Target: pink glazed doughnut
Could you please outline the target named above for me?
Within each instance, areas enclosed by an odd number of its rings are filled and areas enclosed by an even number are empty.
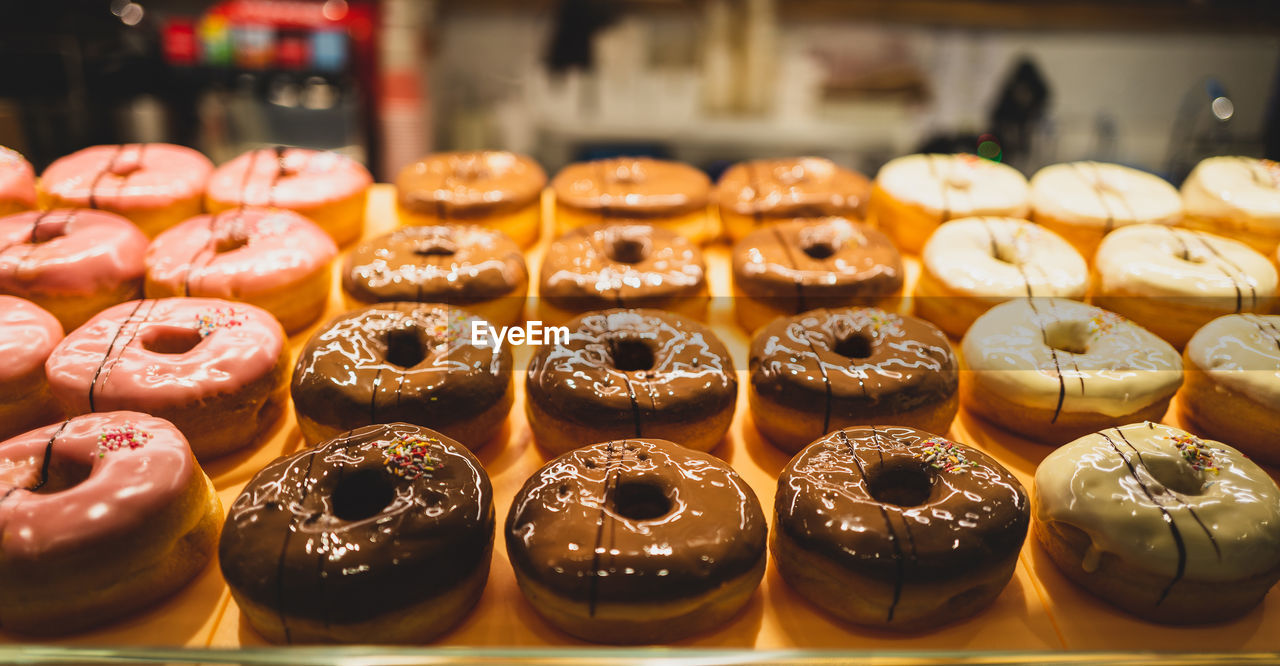
[[[31,211],[0,218],[0,292],[33,301],[57,317],[65,331],[72,331],[97,313],[115,304],[137,298],[142,292],[143,260],[148,240],[131,222],[115,214],[85,209],[61,209],[48,211]]]
[[[214,166],[202,153],[186,147],[160,143],[96,145],[57,159],[42,173],[37,189],[41,208],[94,208],[118,213],[135,223],[147,236],[152,237],[183,220],[201,213],[205,188]]]
[[[331,282],[330,264],[337,254],[337,247],[329,236],[311,221],[292,211],[255,208],[239,208],[193,218],[159,235],[146,251],[146,297],[189,296],[220,298],[248,303],[265,309],[278,319],[288,334],[304,328],[319,316],[327,303]]]
[[[340,245],[354,241],[362,234],[367,191],[373,181],[367,168],[340,153],[278,147],[250,151],[220,166],[209,181],[206,206],[211,213],[242,206],[254,206],[288,209],[306,216],[322,228]]]
[[[4,146],[0,146],[0,216],[7,215],[35,208],[36,202],[35,174],[32,165],[17,152]]]
[[[186,585],[210,561],[222,523],[222,505],[179,430],[165,420],[132,411],[80,416],[0,442],[0,628],[28,634],[68,633],[118,619],[157,601]]]
[[[60,418],[61,412],[49,391],[44,368],[45,360],[63,337],[63,329],[55,317],[30,301],[10,296],[0,295],[0,359],[5,360],[0,365],[0,440],[35,427],[50,423]]]
[[[149,413],[170,421],[184,433],[197,457],[204,461],[248,445],[280,415],[287,393],[288,361],[282,328],[271,314],[253,305],[206,298],[168,298],[131,301],[109,308],[66,337],[51,354],[45,366],[51,390],[67,415],[126,409]]]

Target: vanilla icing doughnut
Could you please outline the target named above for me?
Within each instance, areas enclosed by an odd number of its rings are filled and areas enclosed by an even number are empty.
[[[92,208],[114,212],[131,220],[149,237],[203,211],[205,188],[214,167],[207,157],[191,148],[163,143],[144,143],[93,146],[60,158],[43,171],[38,184],[38,196],[41,208]]]
[[[1056,234],[1027,220],[999,217],[974,217],[946,222],[937,229],[926,244],[921,256],[922,271],[914,292],[915,314],[936,324],[953,337],[960,338],[976,318],[996,304],[1018,297],[1058,297],[1083,301],[1088,290],[1089,274],[1087,263],[1072,246]]]
[[[1182,364],[1178,352],[1160,338],[1121,316],[1096,307],[1064,299],[1030,298],[1011,301],[993,307],[974,322],[962,341],[961,403],[967,410],[1002,427],[1037,441],[1056,445],[1106,427],[1141,420],[1161,419],[1182,381]]]
[[[952,219],[976,216],[1026,217],[1028,210],[1028,190],[1026,178],[1012,167],[968,154],[914,154],[891,160],[880,169],[874,182],[869,205],[868,218],[892,237],[901,251],[919,254],[930,235],[941,223]]]
[[[141,296],[147,238],[134,224],[115,214],[85,209],[60,209],[45,211],[31,211],[0,218],[0,293],[13,295],[33,301],[57,317],[66,332],[70,332],[107,307]]]
[[[31,164],[17,152],[4,146],[0,146],[0,216],[7,215],[35,208],[37,201],[34,170]]]
[[[0,365],[0,440],[38,426],[53,422],[61,416],[61,411],[49,390],[44,368],[45,360],[63,337],[63,328],[54,316],[30,301],[10,296],[0,295],[0,358],[5,360]]]
[[[1219,315],[1243,312],[1265,312],[1270,308],[1277,286],[1277,272],[1270,260],[1243,243],[1207,233],[1158,225],[1142,224],[1117,229],[1103,240],[1095,258],[1093,303],[1133,320],[1180,349],[1200,327]]]
[[[1237,314],[1220,317],[1207,324],[1192,337],[1184,352],[1184,361],[1187,369],[1186,380],[1178,399],[1179,413],[1182,423],[1192,431],[1230,444],[1262,463],[1280,466],[1280,444],[1276,440],[1276,433],[1280,431],[1280,316]]]
[[[288,209],[306,216],[330,235],[337,244],[344,245],[358,238],[363,231],[367,192],[373,181],[367,169],[356,161],[336,152],[279,147],[249,151],[220,166],[208,180],[207,209],[214,213],[231,208],[246,206]]]
[[[206,460],[248,445],[281,414],[288,377],[288,355],[281,326],[268,312],[252,305],[205,298],[166,298],[132,301],[109,308],[66,337],[51,354],[45,366],[52,392],[68,414],[130,409],[156,415],[173,423],[184,433],[197,457]]]
[[[1255,608],[1280,577],[1280,490],[1266,473],[1237,450],[1219,442],[1202,440],[1175,428],[1149,421],[1107,429],[1081,438],[1050,452],[1035,471],[1034,533],[1059,569],[1070,579],[1111,604],[1147,620],[1171,624],[1220,623]]]
[[[1053,165],[1040,169],[1030,180],[1032,220],[1049,228],[1073,244],[1087,260],[1091,260],[1102,238],[1116,228],[1136,224],[1177,224],[1182,216],[1182,201],[1176,189],[1160,177],[1122,165],[1094,162],[1073,162]]]
[[[46,635],[72,632],[121,619],[174,593],[198,574],[210,560],[217,543],[223,515],[221,503],[181,433],[167,421],[141,413],[125,411],[83,415],[0,442],[0,625],[7,631]]]
[[[665,227],[696,243],[704,243],[715,237],[716,232],[707,214],[711,185],[707,176],[695,167],[674,161],[625,157],[569,164],[557,174],[551,184],[555,197],[556,232],[562,233],[580,226],[618,222],[637,222]]]
[[[327,304],[331,281],[330,265],[337,254],[337,247],[326,233],[309,220],[288,210],[238,208],[211,215],[195,217],[159,235],[147,249],[145,293],[148,297],[187,296],[218,298],[249,303],[268,310],[290,334],[306,327],[320,315]]]
[[[1272,255],[1280,244],[1280,164],[1270,160],[1245,157],[1212,157],[1201,161],[1184,181],[1181,192],[1185,215],[1183,226],[1223,235],[1247,243],[1260,252]]]

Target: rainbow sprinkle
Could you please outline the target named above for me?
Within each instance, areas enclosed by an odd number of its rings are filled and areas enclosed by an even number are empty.
[[[131,422],[124,425],[108,427],[98,436],[98,457],[103,457],[109,452],[117,451],[126,449],[131,450],[140,448],[152,438],[152,434],[138,430]]]
[[[866,308],[862,312],[865,323],[859,322],[864,326],[869,326],[874,334],[901,335],[900,324],[902,320],[899,316],[893,314],[877,308]]]
[[[934,437],[923,442],[922,460],[932,468],[943,471],[948,471],[978,466],[973,462],[968,460],[961,445],[942,438]]]
[[[1120,315],[1109,311],[1101,311],[1089,320],[1089,328],[1091,333],[1099,335],[1108,333],[1115,328],[1127,320]]]
[[[413,436],[406,438],[397,438],[379,445],[383,450],[383,463],[391,473],[408,480],[415,480],[443,466],[442,461],[431,455],[429,448],[431,444],[440,444],[439,439]]]
[[[221,307],[196,315],[197,330],[201,338],[205,338],[215,330],[219,328],[227,328],[242,325],[243,317],[234,309]]]
[[[1184,434],[1166,437],[1179,451],[1195,471],[1210,471],[1217,475],[1221,470],[1216,463],[1213,453],[1215,449],[1199,438],[1189,434]]]

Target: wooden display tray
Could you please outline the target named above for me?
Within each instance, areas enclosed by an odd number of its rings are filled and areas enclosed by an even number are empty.
[[[991,607],[970,619],[922,634],[895,634],[839,624],[814,608],[785,585],[770,562],[761,586],[743,612],[719,630],[678,644],[687,647],[787,649],[991,651],[1081,650],[1280,651],[1280,595],[1270,594],[1262,607],[1233,622],[1201,627],[1164,627],[1135,620],[1092,597],[1065,579],[1031,539],[1025,544],[1013,579]],[[499,530],[487,587],[476,609],[434,646],[588,646],[555,630],[540,618],[520,594],[508,560],[501,529],[513,496],[527,478],[544,464],[546,455],[534,445],[524,412],[523,373],[516,376],[516,400],[502,436],[477,452],[493,481]],[[265,645],[265,641],[243,620],[214,562],[180,593],[148,611],[94,631],[60,639],[31,639],[0,633],[0,644],[31,642],[58,645],[203,647],[229,648]],[[741,382],[737,410],[728,436],[713,453],[728,461],[751,485],[771,519],[777,474],[790,458],[762,439],[752,424],[746,401],[747,336],[735,323],[728,298],[713,300],[710,324],[731,349]],[[304,447],[291,409],[258,446],[206,465],[225,506],[231,504],[247,481],[271,460]],[[1035,467],[1051,449],[997,430],[962,410],[948,436],[984,450],[1005,464],[1031,492]],[[397,226],[392,186],[376,184],[370,193],[366,237],[381,234]],[[707,248],[710,289],[715,296],[731,294],[728,246],[722,243]],[[528,252],[532,296],[536,290],[536,274],[551,233],[545,228],[542,241]],[[337,270],[325,320],[344,311]],[[289,339],[294,354],[319,324]],[[526,368],[531,348],[515,347],[517,369]],[[907,258],[909,285],[919,271],[916,259]],[[1177,425],[1171,412],[1165,422]]]

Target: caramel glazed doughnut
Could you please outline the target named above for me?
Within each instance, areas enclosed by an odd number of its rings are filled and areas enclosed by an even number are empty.
[[[758,499],[742,478],[720,459],[658,439],[628,439],[579,448],[554,459],[529,478],[513,500],[506,524],[507,550],[522,593],[539,614],[562,631],[587,641],[615,643],[665,643],[715,628],[730,619],[746,604],[764,574],[767,527]]]
[[[522,248],[536,243],[541,230],[541,194],[547,183],[546,174],[539,164],[528,156],[502,151],[470,151],[433,154],[403,168],[396,177],[397,209],[403,224],[432,225],[447,223],[477,224],[504,233]]]
[[[724,345],[708,327],[684,317],[660,311],[639,309],[597,311],[570,321],[568,341],[540,347],[531,360],[527,371],[526,398],[527,419],[540,448],[558,454],[575,448],[581,443],[634,436],[670,439],[694,450],[709,451],[723,440],[735,410],[738,382],[732,359]]]
[[[825,158],[801,157],[792,158],[752,160],[735,164],[724,172],[717,185],[719,214],[727,235],[734,240],[744,237],[755,227],[771,222],[797,218],[838,217],[863,218],[871,187],[870,181],[861,174],[844,168]]]
[[[1280,490],[1267,473],[1236,450],[1219,442],[1202,440],[1177,429],[1148,421],[1108,429],[1080,438],[1048,454],[1036,471],[1033,533],[1065,576],[1108,602],[1146,620],[1170,624],[1220,623],[1238,616],[1257,606],[1280,577]]]
[[[482,465],[464,446],[432,430],[402,423],[362,427],[314,448],[277,459],[255,475],[231,507],[218,551],[222,572],[241,611],[259,633],[276,643],[333,642],[424,643],[456,624],[478,602],[487,580],[494,536],[493,490]]]
[[[776,320],[754,337],[750,355],[748,400],[755,425],[777,448],[793,453],[832,430],[849,426],[887,423],[910,426],[934,432],[947,432],[958,409],[958,365],[945,334],[927,322],[870,308],[858,309],[816,310],[794,317]]]
[[[912,428],[875,426],[837,430],[802,450],[780,474],[775,501],[776,514],[770,545],[779,574],[801,595],[833,615],[850,622],[897,630],[927,629],[971,615],[991,603],[1011,579],[1028,528],[1030,509],[1026,492],[1016,478],[995,460],[978,450]]]

